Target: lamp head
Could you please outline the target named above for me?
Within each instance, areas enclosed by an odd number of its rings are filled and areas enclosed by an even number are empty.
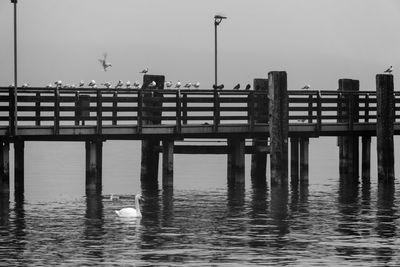
[[[223,19],[227,19],[227,17],[222,15],[215,15],[214,18],[215,25],[219,25]]]
[[[11,0],[11,3],[15,3],[16,4],[18,0]]]

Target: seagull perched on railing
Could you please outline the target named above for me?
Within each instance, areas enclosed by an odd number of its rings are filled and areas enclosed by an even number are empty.
[[[155,88],[156,87],[156,83],[157,82],[153,81],[152,82],[148,84],[148,88]]]
[[[131,88],[131,84],[130,81],[127,81],[126,84],[126,88]]]
[[[111,87],[111,83],[110,82],[106,82],[101,85],[103,85],[107,88],[110,88]]]
[[[245,90],[250,90],[251,89],[251,85],[249,84],[247,84],[245,88]]]
[[[240,84],[239,83],[232,88],[235,90],[241,89],[240,88]]]
[[[213,85],[213,89],[216,89],[221,90],[225,87],[224,86],[223,84],[219,85]]]
[[[189,82],[185,84],[184,87],[185,88],[191,89],[189,88],[193,85]]]
[[[393,69],[393,66],[390,66],[386,71],[385,69],[384,73],[388,73],[388,74],[392,73]]]
[[[93,88],[97,87],[96,86],[96,84],[95,80],[93,80],[87,85]]]
[[[200,86],[200,82],[195,82],[197,83],[193,83],[193,85],[195,88],[199,88]]]
[[[60,80],[58,82],[57,80],[54,84],[57,86],[55,87],[61,87],[62,85],[62,81]]]
[[[165,84],[167,88],[170,88],[172,85],[172,81],[167,81]]]
[[[148,67],[147,67],[140,72],[141,73],[146,74],[148,71]]]
[[[310,89],[310,85],[308,84],[304,85],[301,89],[306,89],[304,90]]]
[[[122,80],[119,80],[116,86],[115,87],[116,89],[123,86],[124,84]]]
[[[9,85],[10,88],[15,87],[14,83],[13,83]]]
[[[175,85],[175,88],[180,88],[181,87],[181,83],[179,79]]]
[[[140,83],[137,81],[136,80],[133,84],[133,86],[136,90],[137,89],[140,87]]]
[[[24,83],[24,85],[23,83],[21,87],[23,88],[27,88],[31,85],[28,83]]]
[[[46,88],[53,88],[53,85],[51,83],[47,85]]]
[[[84,81],[82,79],[79,84],[79,87],[83,87],[84,85]]]
[[[104,53],[103,55],[103,59],[98,59],[99,63],[100,62],[102,66],[104,71],[107,71],[107,68],[112,67],[112,64],[111,63],[106,61],[107,59],[107,53]]]

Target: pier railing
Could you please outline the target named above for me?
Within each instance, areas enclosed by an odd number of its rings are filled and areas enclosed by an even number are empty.
[[[101,134],[104,127],[134,126],[140,131],[143,126],[151,124],[155,128],[157,124],[175,126],[175,132],[179,133],[183,126],[194,125],[212,126],[216,131],[220,125],[247,125],[250,132],[256,125],[268,125],[268,113],[269,97],[266,91],[245,91],[225,90],[219,91],[199,89],[193,90],[184,90],[166,89],[162,90],[112,89],[99,89],[19,88],[17,100],[17,115],[18,127],[53,127],[53,131],[56,136],[62,127],[76,127],[95,126],[97,134]],[[318,131],[325,124],[345,125],[348,132],[353,129],[354,124],[376,124],[376,93],[372,91],[366,91],[288,90],[289,112],[289,125],[315,125],[314,129]],[[0,128],[9,128],[10,104],[9,89],[0,87]],[[400,92],[395,92],[395,122],[400,120]]]

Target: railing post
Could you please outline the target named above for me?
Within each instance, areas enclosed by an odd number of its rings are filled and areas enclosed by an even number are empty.
[[[322,123],[322,105],[321,100],[322,102],[320,91],[318,91],[316,97],[317,95],[317,128],[316,126],[317,130],[317,131],[321,131]]]
[[[60,98],[59,89],[58,87],[54,89],[54,134],[57,135],[59,134],[60,118]]]
[[[377,147],[378,169],[378,181],[382,184],[393,185],[395,176],[394,167],[394,144],[393,142],[395,114],[394,110],[395,106],[393,93],[394,89],[393,79],[393,75],[389,74],[378,74],[376,77],[376,81],[377,113]]]
[[[141,90],[140,89],[137,93],[137,133],[141,134],[140,133],[142,132],[143,118],[143,110],[142,112],[143,106],[143,95]]]
[[[112,101],[113,105],[112,118],[112,125],[116,126],[117,124],[117,116],[118,100],[118,93],[116,90],[113,94],[113,103]]]
[[[273,71],[268,74],[270,105],[269,109],[270,111],[269,131],[271,142],[270,141],[271,175],[271,186],[278,186],[286,189],[288,185],[288,103],[287,80],[287,76],[286,72]]]
[[[78,90],[75,94],[75,126],[79,126],[81,119],[81,108],[79,102],[80,104],[80,99],[79,101],[80,95]]]
[[[248,119],[249,129],[250,131],[254,131],[255,119],[255,105],[254,92],[250,92],[248,95],[247,101]]]
[[[313,121],[313,96],[311,93],[308,98],[308,123],[312,123]]]
[[[40,112],[41,105],[40,96],[41,96],[40,92],[38,92],[36,93],[35,110],[35,124],[36,126],[40,126],[41,122],[41,118],[40,120],[41,114],[41,110]]]
[[[182,121],[181,114],[181,96],[179,88],[176,92],[176,131],[177,133],[181,133],[181,125]]]
[[[100,135],[102,134],[102,93],[100,89],[96,91],[96,105],[97,123],[97,134]]]
[[[183,124],[187,124],[187,118],[188,108],[187,103],[188,105],[187,101],[188,103],[187,97],[187,93],[184,92],[183,94],[182,101],[182,122]]]
[[[220,101],[219,96],[220,96],[218,91],[216,90],[214,90],[213,95],[213,101],[214,99],[213,106],[213,131],[216,132],[218,131],[218,126],[220,123]]]

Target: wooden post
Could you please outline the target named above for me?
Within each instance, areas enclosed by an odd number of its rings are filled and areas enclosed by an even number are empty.
[[[159,154],[160,139],[151,138],[142,140],[141,157],[141,180],[142,188],[151,190],[158,189],[158,176]],[[146,107],[159,108],[159,111],[146,111],[138,110],[143,117],[147,117],[149,119],[142,119],[143,128],[146,125],[158,124],[162,123],[160,118],[162,114],[162,101],[154,100],[158,97],[162,97],[161,93],[146,93],[146,90],[149,90],[148,86],[153,80],[156,84],[155,89],[164,89],[165,76],[159,75],[144,75],[142,88],[143,90],[143,99],[142,108],[146,110]]]
[[[80,101],[80,96],[79,91],[76,91],[75,96],[75,126],[79,126],[81,119]]]
[[[59,134],[60,118],[60,96],[59,89],[58,87],[54,89],[54,135],[58,135]]]
[[[163,149],[163,174],[162,178],[163,188],[166,188],[173,187],[173,172],[174,152],[174,141],[172,140],[164,140],[162,141]]]
[[[300,138],[299,144],[300,142],[300,185],[308,185],[309,183],[309,138],[307,137],[303,137],[305,138]]]
[[[176,92],[176,97],[175,95],[176,101],[176,131],[178,134],[181,133],[182,119],[182,113],[181,96],[179,88]]]
[[[182,102],[182,122],[183,124],[187,124],[187,120],[188,112],[187,113],[188,106],[187,93],[183,93]]]
[[[393,89],[394,91],[393,76],[390,74],[376,74],[377,118],[377,148],[378,170],[378,179],[379,183],[388,184],[393,184],[395,175],[394,170],[394,148],[393,137],[394,133],[395,109]]]
[[[369,136],[362,136],[362,178],[363,184],[368,183],[370,183],[370,168],[371,148],[371,137]]]
[[[244,186],[245,181],[244,177],[245,163],[245,140],[241,138],[232,138],[228,140],[228,148],[227,163],[228,171],[227,169],[228,177],[228,186]]]
[[[96,106],[97,124],[96,122],[97,128],[97,134],[100,135],[102,134],[102,94],[101,90],[97,90],[96,99]]]
[[[24,141],[22,140],[15,140],[14,143],[14,185],[15,193],[18,194],[23,194],[24,192]]]
[[[249,118],[252,124],[261,123],[267,123],[268,104],[268,100],[264,97],[265,95],[261,92],[268,92],[268,79],[254,79],[253,82],[254,94],[253,92],[248,96],[252,95],[251,100],[252,105],[251,109],[253,118]],[[253,183],[262,184],[266,183],[266,174],[267,154],[265,153],[257,152],[251,155],[251,178]],[[267,138],[254,138],[252,141],[252,145],[258,152],[260,147],[267,145]]]
[[[8,142],[1,141],[0,144],[0,195],[9,195],[10,189],[10,183],[9,164],[9,151],[10,147]]]
[[[287,76],[286,72],[273,71],[268,74],[270,103],[269,110],[270,118],[269,122],[270,146],[271,174],[271,186],[282,186],[287,188],[288,180],[288,105],[287,82]]]
[[[85,141],[86,155],[86,194],[88,195],[101,194],[102,188],[102,152],[103,142],[98,140]]]
[[[357,135],[351,135],[347,136],[340,137],[339,148],[339,159],[340,177],[346,179],[346,183],[358,183],[359,173],[359,139]],[[354,122],[358,122],[358,96],[352,93],[345,93],[351,91],[359,91],[359,81],[350,79],[339,79],[339,90],[344,92],[341,101],[339,109],[341,110],[341,122],[347,122],[350,130],[352,130]]]
[[[290,138],[291,146],[290,144],[291,152],[291,185],[294,186],[298,186],[299,182],[299,138],[297,137],[292,137]]]
[[[35,126],[40,126],[41,122],[40,118],[41,114],[41,110],[40,112],[41,106],[40,108],[41,104],[40,97],[41,96],[40,92],[38,92],[36,93],[35,110]]]
[[[216,132],[218,131],[218,126],[220,123],[220,95],[218,91],[216,90],[214,90],[213,97],[213,131]]]
[[[116,90],[113,94],[112,107],[112,125],[117,125],[117,117],[118,113],[117,115],[118,101],[118,93]]]

